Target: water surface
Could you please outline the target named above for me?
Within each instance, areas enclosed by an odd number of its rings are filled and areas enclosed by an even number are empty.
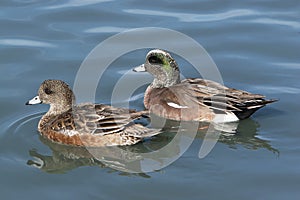
[[[1,10],[0,15],[0,98],[1,111],[0,116],[0,149],[1,199],[51,199],[55,198],[92,199],[184,199],[298,199],[300,182],[299,114],[300,88],[299,84],[300,66],[299,62],[300,28],[299,2],[295,0],[286,2],[265,0],[257,2],[215,1],[130,1],[96,0],[33,1],[5,0],[0,3]],[[108,168],[101,161],[90,158],[85,150],[75,150],[51,144],[39,137],[37,130],[38,120],[48,108],[45,104],[28,108],[24,103],[35,95],[41,82],[50,78],[61,79],[72,85],[80,65],[91,50],[108,37],[125,30],[142,27],[160,27],[173,29],[192,37],[206,49],[216,63],[226,85],[265,95],[270,98],[277,98],[281,100],[254,114],[252,118],[239,122],[237,136],[222,136],[210,154],[202,159],[197,158],[203,135],[198,134],[190,148],[177,160],[166,168],[153,173],[130,174]],[[117,80],[134,66],[143,62],[147,49],[142,49],[127,54],[117,59],[108,70],[97,91],[97,102],[109,103],[111,92]],[[143,110],[142,99],[143,87],[136,94],[131,103],[134,108]],[[177,61],[183,67],[182,71],[185,76],[193,77],[194,72],[183,58]],[[168,137],[154,139],[145,144],[163,144]],[[151,78],[146,74],[133,75],[131,80]],[[126,99],[120,99],[121,103],[126,103]]]

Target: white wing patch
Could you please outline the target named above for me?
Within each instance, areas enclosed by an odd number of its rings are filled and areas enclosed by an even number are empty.
[[[78,131],[74,130],[64,130],[63,132],[64,134],[69,136],[73,136],[78,134]]]
[[[188,106],[182,106],[177,104],[173,102],[167,102],[167,104],[171,107],[180,109],[184,108],[188,108]]]
[[[263,107],[263,105],[257,105],[253,106],[247,107],[248,110],[258,108]]]
[[[223,123],[234,122],[239,121],[238,117],[233,113],[231,112],[227,112],[224,114],[216,114],[213,120],[214,123]]]

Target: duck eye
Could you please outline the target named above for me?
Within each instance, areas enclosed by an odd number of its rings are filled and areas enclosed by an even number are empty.
[[[163,64],[163,62],[159,57],[155,56],[150,56],[148,59],[149,63],[154,64]]]
[[[44,91],[47,95],[49,95],[53,93],[54,92],[49,89],[50,88],[45,88]]]

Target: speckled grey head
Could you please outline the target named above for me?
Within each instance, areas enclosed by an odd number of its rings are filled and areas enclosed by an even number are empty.
[[[154,80],[152,84],[153,87],[157,88],[162,87],[166,87],[179,83],[180,79],[180,74],[178,66],[176,62],[169,53],[163,50],[159,49],[156,49],[149,51],[146,57],[146,60],[144,64],[139,66],[133,69],[137,72],[146,71],[153,75],[155,79]]]
[[[64,82],[60,80],[45,80],[41,85],[38,92],[38,95],[43,104],[61,104],[66,106],[67,105],[72,105],[73,101],[75,100],[74,95],[72,91],[68,85]]]
[[[75,104],[75,98],[73,93],[69,86],[64,82],[60,80],[45,80],[41,85],[38,91],[38,96],[35,97],[26,103],[28,105],[38,104],[39,103],[50,104],[50,109],[49,111],[57,113],[63,112],[71,108],[73,104],[74,102]]]

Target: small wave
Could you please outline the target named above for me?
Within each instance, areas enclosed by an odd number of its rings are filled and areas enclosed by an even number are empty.
[[[83,32],[90,33],[113,33],[122,32],[130,29],[128,28],[117,27],[103,26],[105,27],[101,27],[91,28],[86,30]]]
[[[42,8],[44,9],[57,9],[69,7],[76,7],[85,6],[89,5],[96,4],[100,3],[114,1],[112,0],[70,0],[65,3],[61,3],[61,1],[56,1],[58,2],[57,5],[53,5]]]
[[[39,113],[27,114],[19,116],[16,118],[9,119],[5,120],[5,123],[1,123],[0,126],[4,131],[7,128],[8,133],[9,132],[14,133],[19,129],[25,124],[29,122],[30,121],[34,120],[41,117],[44,113],[42,112]]]
[[[29,114],[28,113],[15,116],[8,116],[0,122],[0,127],[3,133],[0,133],[1,157],[1,163],[6,163],[11,162],[12,165],[21,165],[27,161],[27,149],[32,148],[33,143],[37,144],[36,141],[38,140],[37,127],[37,120],[41,117],[42,113]]]
[[[284,66],[286,70],[287,69],[298,69],[299,71],[300,67],[300,63],[271,63],[278,66]]]
[[[251,20],[251,22],[264,24],[277,25],[288,26],[294,28],[300,28],[300,24],[299,22],[283,20],[276,19],[264,18],[261,18],[257,19]]]
[[[278,93],[295,94],[299,94],[300,92],[300,88],[293,87],[277,86],[255,86],[253,87],[257,89],[258,90],[264,90],[269,92],[270,93]]]
[[[157,11],[153,10],[133,9],[125,9],[124,12],[128,13],[144,15],[151,15],[158,16],[173,17],[178,18],[179,21],[186,22],[204,22],[219,21],[235,17],[247,16],[257,14],[257,12],[251,10],[245,9],[238,9],[220,13],[204,14],[193,14],[187,13],[167,12]]]
[[[18,39],[0,39],[0,43],[1,45],[12,46],[22,46],[39,47],[50,47],[52,48],[56,46],[54,45],[49,43],[37,41],[32,40]]]

